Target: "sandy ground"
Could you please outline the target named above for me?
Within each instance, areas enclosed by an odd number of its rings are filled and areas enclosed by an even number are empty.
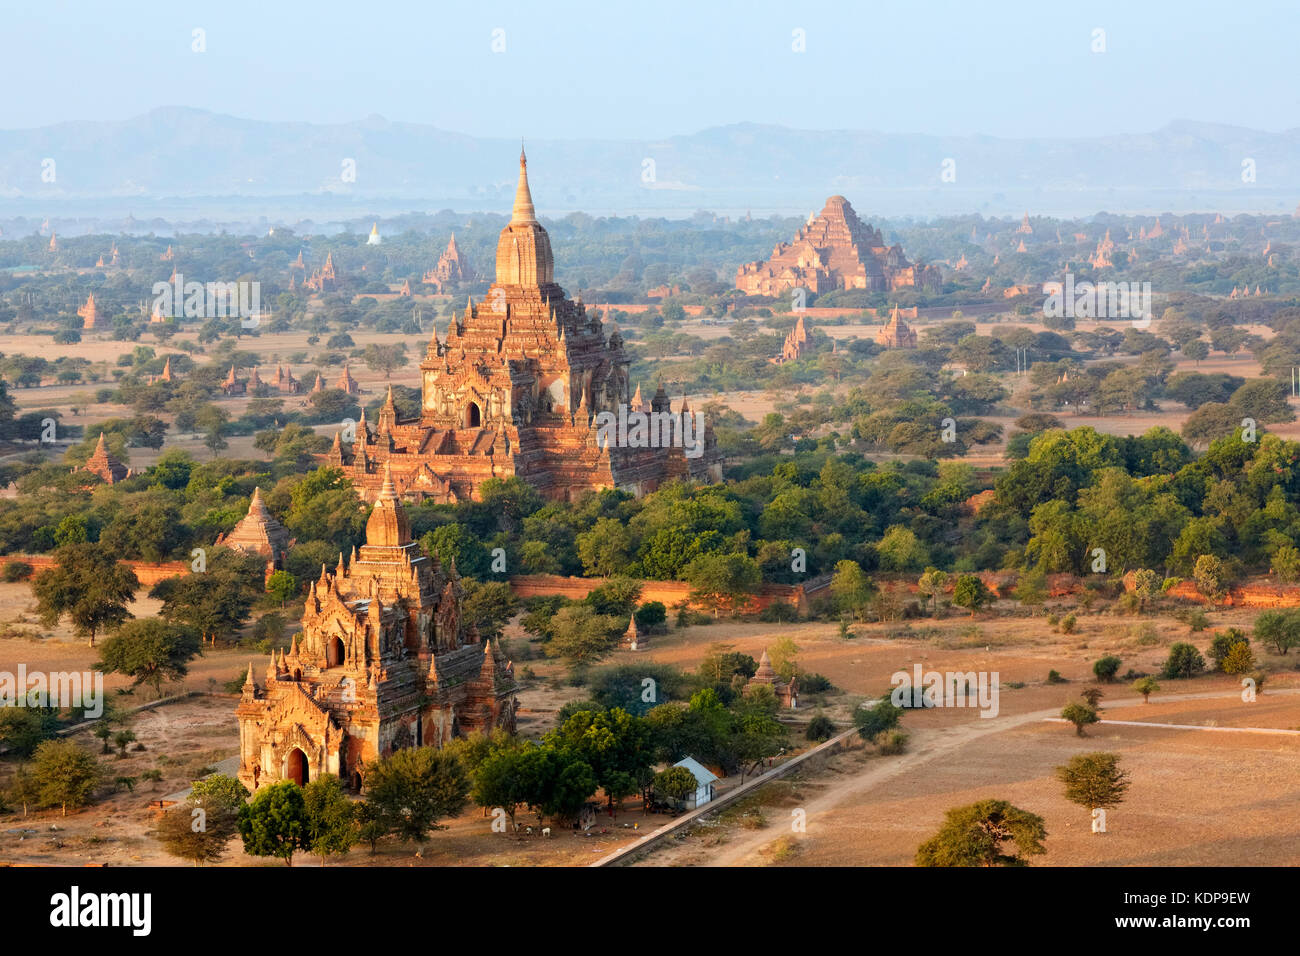
[[[1006,799],[1047,819],[1048,864],[1300,864],[1300,825],[1288,822],[1300,792],[1300,736],[1243,734],[1099,724],[1079,739],[1070,726],[1046,721],[1089,683],[1092,661],[1108,652],[1123,657],[1123,669],[1155,672],[1174,639],[1208,646],[1209,633],[1195,634],[1168,616],[1137,619],[1082,612],[1074,635],[1059,634],[1041,617],[955,616],[913,623],[910,637],[897,625],[859,625],[848,642],[829,624],[776,625],[728,621],[673,630],[640,652],[615,651],[608,663],[656,662],[694,669],[712,642],[725,642],[756,657],[780,635],[796,641],[800,671],[828,675],[836,690],[802,699],[796,722],[822,711],[843,728],[861,699],[888,691],[892,674],[920,662],[926,670],[998,671],[1001,683],[998,717],[985,720],[973,709],[947,708],[907,713],[902,724],[912,736],[906,754],[889,757],[859,743],[822,766],[766,787],[736,810],[653,853],[647,864],[755,864],[906,865],[949,808],[989,796]],[[233,697],[207,696],[210,679],[223,683],[247,667],[249,651],[219,647],[195,662],[183,686],[205,695],[138,714],[130,726],[145,749],[101,757],[109,781],[160,768],[163,781],[101,794],[95,804],[64,819],[55,811],[0,816],[0,862],[175,864],[149,835],[158,813],[148,802],[186,787],[201,771],[238,752]],[[374,858],[361,846],[346,857],[347,865],[572,865],[590,862],[667,821],[663,816],[645,816],[629,802],[615,820],[601,813],[590,837],[558,828],[552,837],[492,833],[489,818],[472,807],[431,838],[418,858],[414,847],[383,843]],[[1220,675],[1165,682],[1148,705],[1125,683],[1104,685],[1103,718],[1203,726],[1300,729],[1300,681],[1295,654],[1282,657],[1255,650],[1273,674],[1256,702],[1242,703],[1235,679]],[[50,633],[44,638],[0,637],[0,669],[88,669],[98,655],[60,627],[50,631],[35,624],[27,585],[0,585],[0,628]],[[1127,801],[1110,814],[1107,835],[1093,835],[1087,812],[1065,801],[1052,769],[1076,753],[1101,749],[1121,753],[1134,779]],[[536,738],[553,724],[556,708],[584,692],[566,685],[556,662],[527,659],[538,676],[522,691],[520,732]],[[1249,625],[1253,613],[1234,609],[1210,614],[1215,627]],[[280,865],[245,857],[234,843],[223,865]],[[806,833],[790,832],[791,809],[806,811]],[[1047,670],[1055,668],[1070,682],[1047,684]],[[82,733],[74,738],[98,754],[99,742]],[[1147,623],[1156,627],[1155,643],[1135,629]],[[0,761],[0,778],[12,773],[14,761]],[[135,613],[152,613],[154,602],[140,602]],[[791,737],[803,745],[798,725]]]

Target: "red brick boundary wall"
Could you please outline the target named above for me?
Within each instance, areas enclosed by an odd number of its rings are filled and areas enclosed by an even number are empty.
[[[551,575],[519,575],[509,578],[509,584],[518,598],[559,595],[576,601],[581,600],[598,587],[608,582],[609,578],[588,578]],[[799,585],[763,584],[757,593],[752,596],[747,611],[758,612],[776,602],[782,602],[792,605],[802,613],[808,613],[810,597],[829,586],[829,575],[823,575]],[[703,611],[712,610],[708,606],[690,600],[691,586],[688,582],[674,581],[643,580],[640,601],[661,601],[668,609],[687,601],[695,609]]]
[[[172,562],[154,563],[139,561],[126,560],[119,562],[133,569],[142,586],[151,586],[164,579],[181,576],[190,573],[191,565],[185,562]],[[57,560],[51,555],[8,554],[0,557],[0,566],[11,561],[19,561],[31,565],[35,573],[55,566]]]
[[[1290,585],[1246,584],[1230,589],[1218,603],[1219,607],[1288,608],[1300,607],[1300,586]],[[1193,581],[1183,581],[1163,592],[1168,596],[1184,600],[1206,603],[1212,603],[1209,598],[1202,594]],[[1135,572],[1124,575],[1123,581],[1126,591],[1133,591],[1135,587]]]

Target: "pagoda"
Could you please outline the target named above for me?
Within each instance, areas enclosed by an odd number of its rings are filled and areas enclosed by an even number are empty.
[[[92,454],[80,469],[74,469],[97,475],[105,484],[114,484],[122,481],[131,475],[130,470],[110,453],[107,447],[104,434],[102,431]]]
[[[484,481],[519,477],[552,499],[571,500],[590,490],[621,488],[640,495],[673,478],[720,481],[721,467],[712,433],[706,428],[690,458],[683,447],[632,447],[598,440],[595,419],[599,413],[617,414],[629,404],[629,361],[617,329],[607,334],[598,315],[570,298],[554,279],[554,261],[548,234],[536,217],[529,185],[526,156],[521,152],[518,184],[511,218],[498,237],[495,281],[485,299],[451,318],[444,342],[435,330],[421,366],[422,393],[420,413],[410,420],[400,418],[390,391],[373,431],[363,411],[354,440],[345,445],[339,435],[321,463],[341,468],[365,500],[374,500],[387,465],[398,493],[406,499],[446,503],[477,499]],[[686,402],[674,410],[661,387],[651,404],[654,412],[667,416],[687,413]]]
[[[409,521],[387,469],[367,525],[365,544],[346,563],[342,554],[332,574],[323,565],[319,579],[309,586],[300,634],[294,637],[290,650],[273,654],[260,686],[251,662],[236,713],[240,737],[238,778],[251,791],[285,779],[303,785],[326,774],[338,776],[355,791],[363,790],[368,766],[402,749],[438,745],[475,731],[515,730],[517,703],[512,667],[462,614],[463,589],[454,567],[444,568],[412,541]]]
[[[778,365],[797,360],[803,357],[809,339],[802,314],[797,319],[795,326],[787,335],[784,341],[781,355],[768,361]]]
[[[422,280],[426,285],[431,285],[440,293],[452,286],[471,283],[476,280],[476,276],[466,260],[460,254],[453,232],[446,248],[440,257],[435,267],[424,274]]]
[[[894,305],[889,321],[881,328],[876,337],[876,343],[886,348],[916,348],[918,341],[917,333],[907,325],[900,315],[898,306]]]
[[[83,329],[95,329],[99,316],[93,293],[90,293],[85,304],[77,309],[77,314],[83,321]]]
[[[268,576],[274,571],[282,569],[287,552],[293,544],[289,532],[270,512],[265,505],[259,488],[255,488],[247,513],[228,534],[219,534],[214,545],[240,550],[248,554],[263,556],[266,560],[266,572]]]
[[[790,708],[797,708],[797,682],[794,678],[788,683],[782,680],[773,667],[766,649],[764,649],[757,669],[753,677],[746,682],[746,691],[749,687],[765,684],[772,687],[775,695],[782,706]]]

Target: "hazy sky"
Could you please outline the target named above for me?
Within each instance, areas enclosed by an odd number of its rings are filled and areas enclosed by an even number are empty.
[[[1069,0],[1018,2],[760,2],[456,2],[286,2],[263,0],[12,3],[0,15],[5,40],[0,59],[0,129],[23,128],[70,120],[127,118],[161,105],[191,106],[253,119],[340,122],[375,114],[477,135],[655,138],[743,120],[812,129],[857,128],[938,134],[1087,135],[1149,131],[1180,117],[1277,131],[1300,125],[1300,86],[1295,77],[1300,15],[1298,0],[1073,2]],[[1091,52],[1095,28],[1104,29],[1106,53]],[[192,52],[194,28],[205,30],[206,52]],[[493,30],[504,30],[505,52],[493,53]],[[806,52],[794,53],[795,30],[804,30]]]

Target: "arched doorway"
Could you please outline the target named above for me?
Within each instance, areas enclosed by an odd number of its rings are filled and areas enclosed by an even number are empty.
[[[295,782],[300,786],[305,786],[308,781],[308,762],[306,754],[299,748],[295,748],[289,752],[286,762],[286,778]]]
[[[343,642],[341,638],[337,637],[330,640],[327,657],[327,666],[334,667],[340,666],[344,663],[345,655],[345,651]]]
[[[465,423],[466,427],[479,427],[482,422],[482,415],[480,406],[476,403],[470,402],[466,408],[465,419]]]

